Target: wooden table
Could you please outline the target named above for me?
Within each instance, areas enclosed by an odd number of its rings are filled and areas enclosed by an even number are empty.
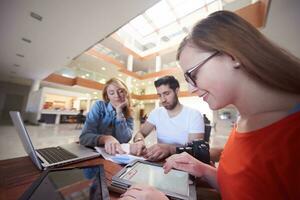
[[[38,170],[29,157],[23,157],[5,160],[0,160],[0,200],[14,200],[20,198],[21,196],[39,176],[43,171]],[[107,185],[109,186],[111,182],[112,176],[116,174],[123,167],[110,161],[105,160],[102,158],[95,158],[90,160],[84,161],[70,165],[67,167],[78,166],[82,166],[102,164],[104,166],[106,181],[107,179]],[[120,195],[117,193],[110,191],[110,196],[112,200],[117,199]]]

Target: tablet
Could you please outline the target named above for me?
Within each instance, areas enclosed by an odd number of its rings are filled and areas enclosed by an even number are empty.
[[[109,199],[109,194],[106,183],[104,170],[102,165],[95,166],[84,167],[74,168],[65,168],[49,169],[43,172],[41,175],[22,196],[20,199],[23,200],[51,200],[55,199],[62,200],[100,200],[104,200]]]
[[[141,160],[135,160],[135,161],[127,165],[118,173],[112,178],[112,186],[121,188],[126,189],[132,185],[138,183],[147,184],[156,188],[160,190],[170,197],[178,199],[195,199],[189,197],[195,196],[194,191],[196,185],[190,184],[189,173],[177,170],[171,170],[168,174],[164,174],[164,169],[163,171],[162,165]]]

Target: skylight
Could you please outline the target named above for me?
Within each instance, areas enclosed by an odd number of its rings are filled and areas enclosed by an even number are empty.
[[[162,0],[142,14],[137,17],[124,26],[116,33],[126,47],[132,50],[141,56],[146,56],[161,50],[172,46],[178,43],[187,33],[189,28],[198,20],[205,17],[212,12],[222,9],[222,0]]]

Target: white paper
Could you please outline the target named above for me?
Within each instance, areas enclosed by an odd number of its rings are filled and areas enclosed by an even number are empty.
[[[123,143],[125,144],[121,144],[121,148],[127,153],[125,154],[121,154],[111,155],[107,153],[103,147],[95,147],[96,151],[100,153],[103,157],[104,159],[109,160],[115,163],[122,164],[127,164],[137,159],[141,160],[145,160],[145,158],[138,156],[130,155],[129,153],[129,149],[130,145],[127,143]]]

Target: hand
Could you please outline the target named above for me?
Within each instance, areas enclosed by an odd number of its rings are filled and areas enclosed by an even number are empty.
[[[125,101],[116,106],[116,112],[118,113],[122,113],[124,107],[125,108],[128,104],[128,100],[125,100]]]
[[[130,154],[138,156],[140,156],[144,154],[146,149],[145,150],[145,145],[144,141],[138,141],[138,142],[131,144],[130,145]]]
[[[153,187],[147,185],[137,184],[139,185],[134,185],[129,188],[123,195],[122,193],[120,200],[129,200],[133,199],[142,200],[150,200],[154,199],[161,200],[168,200],[164,193],[158,190]]]
[[[154,161],[158,161],[171,155],[171,146],[167,144],[155,144],[148,148],[147,147],[146,154],[144,156],[147,160]]]
[[[164,173],[168,173],[172,168],[188,172],[188,173],[193,175],[197,177],[202,177],[205,173],[205,172],[210,166],[198,160],[189,154],[185,152],[182,153],[173,155],[166,159],[166,162],[163,167],[164,169]]]
[[[121,146],[118,140],[117,140],[112,136],[103,136],[105,137],[104,142],[105,151],[109,154],[116,155],[114,154],[120,153],[118,154],[122,154],[126,153],[121,147]]]

